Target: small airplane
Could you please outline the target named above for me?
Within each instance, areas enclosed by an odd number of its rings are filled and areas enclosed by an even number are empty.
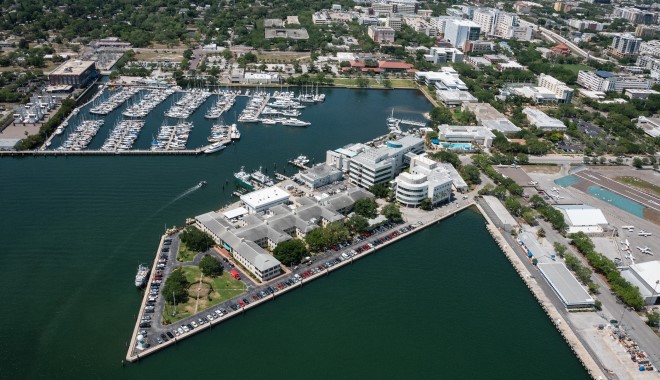
[[[642,249],[641,247],[641,252],[644,254],[650,255],[654,255],[653,254],[648,247],[643,247]]]
[[[635,262],[635,260],[633,256],[632,255],[631,253],[630,255],[626,255],[625,258],[629,259],[632,263],[633,265]]]
[[[627,229],[629,232],[633,232],[634,228],[634,226],[630,225],[626,225],[628,226],[622,226],[623,229]]]
[[[556,192],[560,192],[559,191],[556,187],[552,187],[552,189],[551,190]]]
[[[529,184],[530,185],[534,186],[539,184],[537,183],[539,182],[534,181],[530,181]]]
[[[639,230],[641,231],[637,234],[640,236],[644,236],[645,237],[653,235],[651,234],[653,233],[646,232],[643,230]]]

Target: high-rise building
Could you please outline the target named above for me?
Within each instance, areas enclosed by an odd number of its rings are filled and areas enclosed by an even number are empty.
[[[641,38],[638,38],[631,34],[620,34],[614,36],[610,49],[610,53],[618,57],[628,57],[637,55],[639,51],[642,40]]]
[[[444,39],[450,42],[454,47],[463,49],[466,41],[475,41],[479,39],[480,27],[476,22],[465,20],[453,20],[448,22],[445,29]]]

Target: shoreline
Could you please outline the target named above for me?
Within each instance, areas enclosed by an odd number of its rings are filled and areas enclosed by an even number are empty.
[[[604,379],[608,378],[598,365],[594,359],[588,352],[571,327],[564,320],[559,312],[536,282],[532,274],[525,267],[522,261],[507,242],[501,232],[495,225],[479,203],[475,202],[476,206],[486,221],[486,228],[508,260],[539,304],[557,330],[583,366],[592,378],[597,379]]]
[[[405,222],[401,225],[410,225],[413,227],[407,232],[403,233],[398,236],[379,245],[369,249],[338,264],[306,278],[301,278],[300,282],[294,285],[280,290],[266,297],[250,303],[237,311],[233,311],[181,335],[161,344],[152,346],[140,352],[136,352],[135,343],[139,329],[140,318],[144,315],[144,310],[149,294],[145,291],[140,307],[140,311],[137,316],[133,333],[126,356],[126,360],[130,362],[135,362],[160,350],[207,329],[224,321],[243,314],[248,310],[264,303],[275,299],[281,295],[298,288],[309,282],[328,275],[333,271],[339,269],[373,253],[384,247],[399,241],[413,234],[467,209],[475,205],[475,201],[471,200],[463,205],[454,209],[449,208],[443,213],[420,225]],[[161,235],[161,237],[156,254],[156,258],[161,250],[164,239],[168,234]],[[155,259],[147,285],[152,282],[157,261]],[[339,251],[334,254],[337,254],[343,251]]]

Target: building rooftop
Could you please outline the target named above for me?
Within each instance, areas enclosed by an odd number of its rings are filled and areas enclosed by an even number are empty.
[[[467,91],[464,91],[456,89],[450,89],[448,90],[436,90],[437,94],[443,102],[447,103],[466,102],[476,102],[477,98]]]
[[[522,112],[526,114],[531,124],[541,129],[559,129],[563,130],[567,129],[564,123],[558,119],[549,116],[543,112],[537,109],[525,107]]]
[[[262,205],[267,204],[279,200],[290,197],[290,194],[286,191],[276,186],[272,186],[259,190],[255,191],[245,194],[240,197],[241,201],[255,208],[257,208]]]
[[[585,205],[556,205],[555,207],[563,211],[567,215],[569,223],[574,226],[585,226],[606,225],[608,223],[604,215],[600,209]]]
[[[86,61],[74,60],[70,60],[65,62],[58,67],[49,74],[52,75],[80,75],[92,66],[95,66],[95,61]]]
[[[608,78],[613,77],[616,75],[610,72],[601,70],[598,70],[594,72],[596,75],[602,78]]]
[[[660,261],[656,260],[643,263],[634,264],[630,265],[630,269],[634,271],[643,281],[645,286],[650,289],[657,289],[660,279]]]
[[[265,28],[265,38],[268,39],[279,38],[283,38],[299,40],[304,40],[309,39],[309,35],[305,28],[295,29],[273,28]]]
[[[592,305],[596,302],[580,284],[570,271],[566,267],[563,263],[539,263],[538,267],[543,276],[553,288],[563,302],[568,307],[585,305],[583,306]]]

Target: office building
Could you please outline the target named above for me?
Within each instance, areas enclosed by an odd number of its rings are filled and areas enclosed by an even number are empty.
[[[399,16],[390,15],[386,20],[385,26],[390,28],[394,30],[395,31],[400,31],[402,27],[403,23],[403,19]]]
[[[588,90],[602,92],[607,92],[611,91],[618,92],[622,92],[627,89],[649,89],[653,86],[653,81],[637,76],[621,76],[605,71],[579,71],[577,81],[578,84]]]
[[[556,130],[563,131],[567,129],[566,125],[561,121],[555,118],[549,116],[543,112],[537,109],[526,107],[522,111],[527,117],[530,123],[530,125],[535,126],[539,129],[546,131]]]
[[[376,26],[372,25],[368,27],[368,34],[371,39],[375,42],[382,44],[390,44],[394,42],[394,37],[395,33],[394,29],[388,27]]]
[[[274,206],[288,202],[290,198],[290,194],[286,191],[276,186],[272,186],[241,195],[240,199],[244,204],[249,213],[259,213],[265,211]]]
[[[612,18],[621,18],[625,19],[631,23],[636,24],[643,24],[650,25],[658,23],[658,14],[654,12],[639,9],[630,7],[615,7],[612,14]]]
[[[389,182],[401,171],[407,163],[406,154],[411,153],[419,154],[423,152],[424,148],[424,140],[413,136],[406,136],[397,140],[393,140],[386,142],[383,146],[369,149],[351,158],[349,165],[349,174],[350,182],[360,187],[367,188],[379,183]]]
[[[429,52],[429,54],[424,55],[425,60],[432,63],[436,64],[440,64],[449,62],[454,63],[459,63],[463,62],[464,58],[463,52],[455,48],[448,48],[432,47]]]
[[[490,130],[495,130],[507,135],[511,135],[516,133],[521,130],[508,119],[505,115],[501,113],[491,105],[487,103],[466,103],[462,104],[462,111],[468,110],[474,114],[478,123]]]
[[[466,42],[469,41],[475,41],[479,39],[480,30],[481,30],[479,25],[472,21],[466,20],[452,20],[447,22],[445,29],[444,39],[450,42],[455,48],[463,49]]]
[[[439,141],[443,141],[451,143],[467,143],[488,148],[490,147],[495,136],[489,129],[483,126],[459,126],[442,124],[442,125],[438,126],[438,137]]]
[[[547,89],[556,94],[558,103],[570,103],[572,99],[573,93],[573,89],[569,87],[564,83],[549,75],[544,74],[540,74],[538,80],[538,86]]]
[[[69,60],[62,64],[49,74],[49,83],[51,86],[60,85],[70,86],[73,88],[83,87],[89,84],[97,75],[96,66],[96,62],[94,61]]]
[[[430,199],[433,205],[448,201],[451,197],[453,180],[448,171],[439,163],[427,157],[426,154],[411,156],[409,171],[399,174],[394,181],[396,200],[401,204],[408,207],[416,207],[420,205],[424,199]]]

